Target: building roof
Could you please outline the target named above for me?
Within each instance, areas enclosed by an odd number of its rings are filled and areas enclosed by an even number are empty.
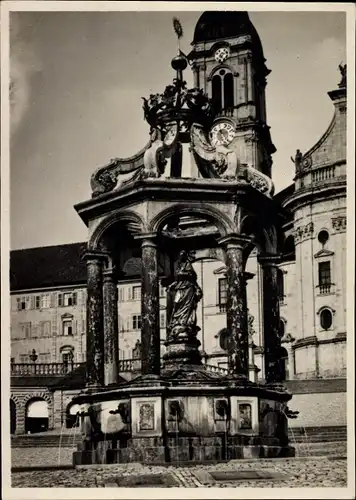
[[[44,247],[32,248],[12,251],[10,255],[10,291],[18,290],[42,288],[86,283],[86,263],[81,258],[87,247],[86,243],[82,242],[80,243],[68,244]]]
[[[282,203],[287,197],[292,195],[295,191],[295,185],[296,184],[292,183],[285,188],[280,191],[274,195],[274,199],[280,203]]]
[[[250,35],[253,42],[262,54],[263,53],[262,46],[259,36],[249,17],[248,13],[244,11],[207,11],[201,15],[196,25],[194,36],[193,44],[206,41],[217,40],[223,38],[238,37],[244,35]]]
[[[22,290],[34,290],[44,288],[54,288],[64,286],[86,285],[87,277],[86,262],[81,258],[87,249],[87,242],[76,243],[52,246],[15,250],[10,253],[10,288],[11,292]],[[123,265],[123,275],[121,279],[139,279],[141,272],[141,257],[130,256]],[[159,274],[164,274],[163,257],[161,254],[158,264]]]

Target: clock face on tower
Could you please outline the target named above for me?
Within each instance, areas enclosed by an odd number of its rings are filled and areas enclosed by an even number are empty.
[[[211,143],[214,146],[224,145],[228,145],[234,139],[235,135],[235,129],[233,125],[229,122],[220,121],[220,122],[214,125],[211,129],[209,134]]]
[[[221,63],[223,62],[229,57],[230,53],[229,48],[227,47],[220,47],[222,48],[218,48],[215,53],[215,59],[216,61]]]

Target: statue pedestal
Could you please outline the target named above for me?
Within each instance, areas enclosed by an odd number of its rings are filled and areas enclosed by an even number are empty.
[[[163,356],[163,364],[164,368],[176,367],[180,367],[183,365],[202,365],[202,357],[200,351],[199,353],[200,341],[196,338],[196,334],[201,329],[197,327],[194,333],[180,335],[176,339],[165,342],[165,345],[167,349],[165,354]]]

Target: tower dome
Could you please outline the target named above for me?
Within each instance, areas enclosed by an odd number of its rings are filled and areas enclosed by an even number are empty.
[[[194,34],[193,44],[195,44],[206,41],[210,41],[234,37],[234,38],[245,35],[250,35],[255,48],[259,50],[261,54],[263,54],[262,45],[258,34],[249,17],[248,13],[244,11],[207,11],[202,14],[197,22]]]

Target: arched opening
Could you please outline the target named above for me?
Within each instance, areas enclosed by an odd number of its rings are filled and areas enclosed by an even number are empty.
[[[277,269],[277,288],[279,300],[282,305],[284,302],[285,295],[284,290],[284,274],[282,270],[281,269]]]
[[[61,347],[60,351],[62,359],[63,367],[64,372],[67,373],[73,369],[74,355],[74,347],[69,345],[67,345]]]
[[[295,243],[293,235],[289,235],[286,239],[284,243],[283,250],[283,260],[286,261],[294,261],[296,257],[295,256]]]
[[[13,434],[15,433],[16,429],[16,406],[15,402],[11,399],[10,400],[10,433]]]
[[[217,113],[221,111],[222,107],[222,91],[221,78],[219,75],[215,75],[212,80],[212,100],[214,109]]]
[[[234,88],[233,75],[229,69],[221,68],[218,72],[218,74],[215,74],[212,79],[212,98],[214,109],[217,113],[223,110],[232,110],[234,106]]]
[[[49,423],[48,403],[44,399],[38,398],[34,398],[29,401],[26,406],[25,427],[25,433],[35,433],[48,431]]]
[[[287,350],[283,347],[281,347],[280,350],[280,358],[279,356],[280,362],[280,371],[281,381],[289,380],[289,363],[288,354]]]
[[[234,92],[233,77],[232,73],[227,73],[224,78],[224,110],[233,108],[234,104]]]
[[[279,335],[281,339],[284,337],[285,333],[285,322],[281,317],[279,324]]]
[[[78,427],[80,423],[80,420],[78,415],[77,415],[80,410],[81,410],[80,405],[73,404],[69,404],[67,407],[66,412],[66,428],[71,428]]]

